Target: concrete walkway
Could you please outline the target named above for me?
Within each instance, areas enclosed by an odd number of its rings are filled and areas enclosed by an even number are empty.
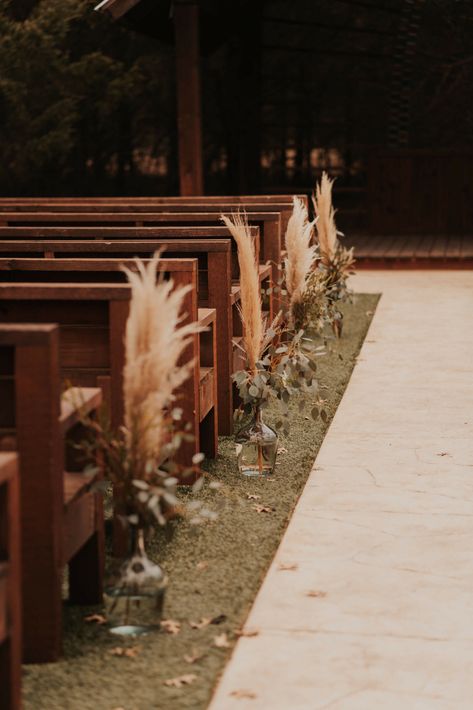
[[[258,635],[241,638],[210,706],[211,710],[311,710],[327,708],[334,710],[473,710],[473,272],[410,272],[366,272],[354,279],[355,290],[383,294],[351,380],[286,533],[248,619],[246,630],[258,630]]]

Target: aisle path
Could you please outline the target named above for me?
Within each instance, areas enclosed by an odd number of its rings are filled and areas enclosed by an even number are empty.
[[[259,631],[259,635],[241,638],[211,704],[210,710],[315,710],[326,708],[333,710],[471,710],[473,706],[473,272],[365,272],[354,280],[356,290],[383,294],[347,390],[331,426],[285,536],[249,616],[246,629]]]

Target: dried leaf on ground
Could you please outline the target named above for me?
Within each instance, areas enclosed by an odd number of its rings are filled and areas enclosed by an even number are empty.
[[[307,592],[306,596],[316,598],[323,598],[327,596],[327,593],[323,591],[319,590],[311,590]]]
[[[452,455],[447,452],[439,452],[441,453],[437,453],[436,455],[442,457],[446,456],[450,456]]]
[[[225,614],[221,614],[214,617],[212,618],[211,623],[213,625],[218,625],[226,621],[227,620],[227,616]]]
[[[107,623],[107,621],[106,617],[100,614],[91,614],[91,615],[84,617],[84,621],[88,623],[95,623],[98,625],[102,625]]]
[[[134,658],[139,654],[140,650],[140,646],[135,646],[133,647],[115,647],[108,652],[112,655],[121,657]]]
[[[197,679],[197,675],[193,674],[184,674],[184,675],[170,679],[164,681],[163,684],[169,687],[173,687],[180,688],[185,685],[189,685],[193,683]]]
[[[192,629],[201,629],[206,627],[212,622],[212,618],[202,617],[199,622],[193,621],[189,621],[189,625],[190,625]]]
[[[179,633],[181,628],[181,624],[177,621],[172,619],[165,619],[161,621],[161,627],[166,633],[175,635]]]
[[[200,652],[193,648],[192,653],[184,655],[184,659],[187,663],[192,664],[196,663],[204,657],[205,655],[204,653]]]
[[[262,497],[260,495],[254,494],[247,494],[247,499],[250,500],[258,500]]]
[[[247,638],[254,637],[258,636],[260,632],[256,629],[241,629],[235,631],[235,634],[240,637],[243,637]]]
[[[279,447],[277,451],[277,453],[278,455],[287,453],[288,451],[289,450],[285,447]]]
[[[294,563],[280,563],[278,566],[278,570],[281,571],[293,571],[297,569],[298,569],[298,564]]]
[[[252,691],[241,689],[243,690],[238,690],[230,692],[230,696],[239,699],[256,699],[257,695]]]
[[[273,507],[257,504],[253,506],[253,509],[258,513],[270,513],[275,511],[275,508]]]
[[[214,637],[214,645],[218,648],[229,648],[230,646],[226,632]]]
[[[209,565],[210,564],[206,561],[201,561],[196,564],[196,569],[199,571],[203,571],[207,569]]]

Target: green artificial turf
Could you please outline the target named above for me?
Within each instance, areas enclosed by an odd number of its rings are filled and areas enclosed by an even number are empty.
[[[185,520],[174,523],[166,533],[159,531],[150,547],[150,555],[161,562],[170,578],[164,617],[180,621],[181,631],[175,635],[162,632],[135,640],[121,641],[107,632],[106,627],[83,621],[86,615],[101,608],[65,607],[64,658],[57,663],[24,667],[23,692],[25,710],[199,710],[205,708],[237,638],[235,631],[241,628],[295,506],[327,429],[343,394],[378,300],[376,295],[357,295],[354,303],[345,306],[344,331],[341,341],[330,341],[331,352],[319,360],[320,382],[327,386],[327,423],[310,419],[310,402],[303,413],[298,412],[297,402],[291,402],[291,432],[289,438],[281,437],[277,468],[273,480],[247,480],[237,473],[233,439],[221,438],[218,458],[207,466],[210,473],[223,482],[225,489],[218,491],[204,490],[203,495],[220,508],[219,519],[193,530]],[[196,678],[191,684],[178,688],[163,686],[164,680],[195,673]],[[138,647],[135,657],[114,656],[110,652],[116,646]],[[191,628],[189,621],[198,621],[203,617],[224,619],[199,630]],[[215,648],[214,637],[226,633],[230,648]],[[192,654],[203,655],[200,661],[190,664],[183,657]],[[271,512],[257,513],[255,504],[275,509]],[[264,413],[267,423],[274,421],[274,409]],[[247,499],[250,493],[261,497],[257,501]]]

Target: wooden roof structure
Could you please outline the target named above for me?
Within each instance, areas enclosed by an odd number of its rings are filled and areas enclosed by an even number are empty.
[[[132,29],[166,43],[175,44],[176,53],[179,165],[180,195],[203,195],[202,142],[201,119],[200,55],[211,52],[224,42],[232,30],[232,22],[222,22],[222,16],[239,10],[249,4],[249,0],[239,0],[235,2],[228,0],[102,0],[94,10],[110,15],[113,20],[122,22]]]

